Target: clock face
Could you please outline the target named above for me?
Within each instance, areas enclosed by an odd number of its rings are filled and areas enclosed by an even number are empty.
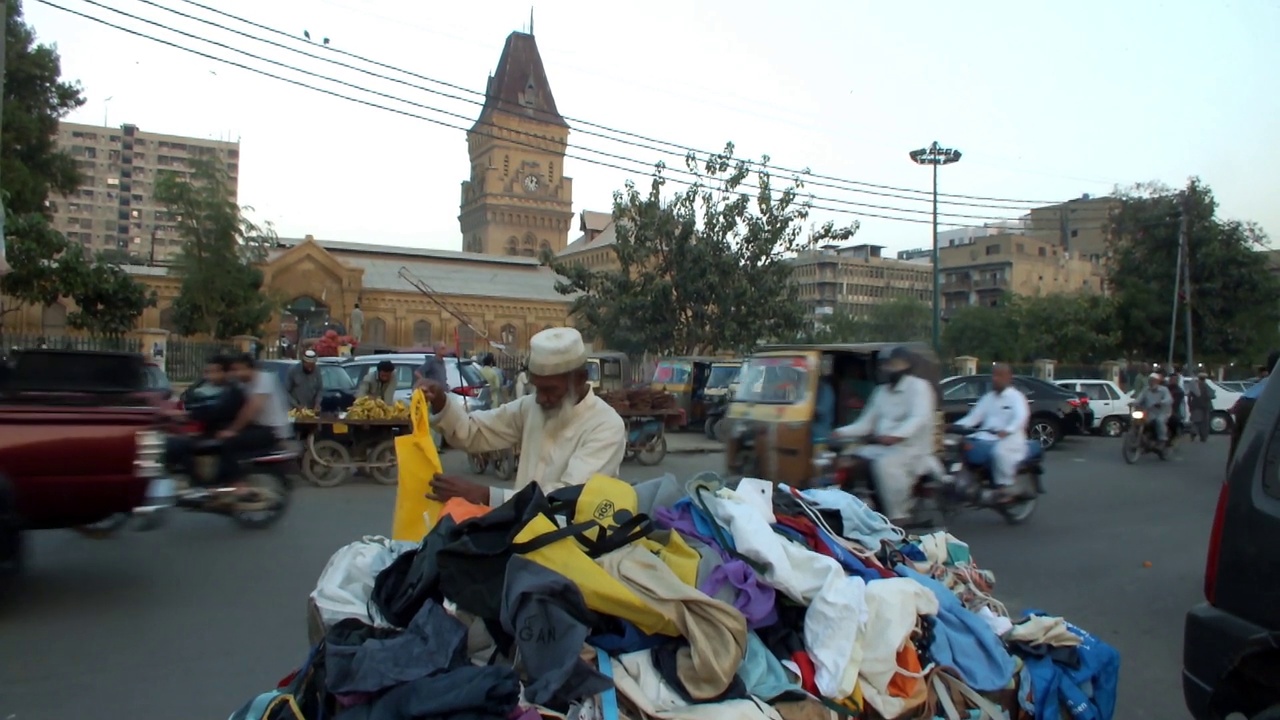
[[[536,191],[539,184],[539,180],[538,176],[532,175],[527,175],[524,180],[524,187],[530,192]]]

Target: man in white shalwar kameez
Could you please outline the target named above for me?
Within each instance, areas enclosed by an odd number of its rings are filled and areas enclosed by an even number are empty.
[[[989,443],[991,448],[991,470],[993,483],[1002,488],[1010,488],[1014,485],[1018,465],[1029,455],[1026,428],[1031,413],[1027,398],[1013,384],[1012,371],[1008,365],[996,364],[992,372],[992,390],[982,397],[968,414],[956,423],[961,426],[980,429],[969,438],[976,443]]]
[[[862,413],[854,423],[837,429],[834,436],[849,439],[872,438],[874,442],[858,449],[855,454],[871,462],[872,475],[882,507],[881,512],[894,523],[900,524],[910,519],[912,490],[917,479],[922,475],[938,469],[934,446],[937,397],[933,385],[926,380],[910,374],[910,361],[905,351],[899,349],[890,353],[881,364],[882,378],[886,381],[875,389]]]
[[[617,478],[626,447],[626,426],[616,411],[593,393],[588,383],[587,354],[580,332],[571,328],[548,328],[531,337],[528,373],[534,392],[490,410],[467,413],[461,398],[453,395],[433,380],[421,380],[431,405],[432,428],[438,428],[449,444],[470,454],[522,448],[513,493],[535,482],[546,494],[563,487],[583,484],[595,473]],[[434,499],[446,500],[457,496],[477,504],[499,505],[511,494],[455,477],[437,476],[433,482]]]

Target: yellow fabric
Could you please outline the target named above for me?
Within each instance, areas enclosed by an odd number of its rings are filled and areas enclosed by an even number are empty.
[[[637,542],[657,555],[674,573],[682,582],[692,587],[697,587],[697,576],[700,559],[699,553],[687,544],[684,538],[677,531],[672,530],[668,541],[665,546],[647,537]]]
[[[525,557],[568,578],[581,590],[585,603],[591,610],[630,621],[645,633],[679,637],[680,632],[672,620],[647,604],[628,588],[589,558],[575,539],[566,537],[547,546],[527,553]],[[537,515],[516,536],[515,543],[528,542],[557,529],[554,523],[544,515]]]
[[[442,465],[430,433],[428,404],[422,389],[413,393],[411,404],[412,432],[395,438],[398,479],[397,491],[393,518],[392,539],[419,543],[440,516],[443,504],[425,497],[432,492],[431,482],[435,475],[442,473]]]
[[[614,517],[618,511],[624,510],[633,515],[638,512],[638,498],[633,486],[627,482],[597,473],[589,478],[583,487],[575,508],[573,522],[580,523],[593,521],[599,523],[606,528],[613,528],[619,524]]]

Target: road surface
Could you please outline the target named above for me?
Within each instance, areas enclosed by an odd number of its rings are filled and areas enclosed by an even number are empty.
[[[0,602],[0,720],[136,720],[140,718],[221,718],[289,672],[306,654],[304,603],[330,553],[361,535],[388,533],[394,488],[355,484],[331,489],[302,488],[296,495],[293,509],[277,528],[264,532],[243,531],[221,518],[182,515],[156,534],[125,533],[103,541],[86,540],[66,531],[35,534],[28,576]],[[1208,444],[1185,447],[1180,459],[1163,463],[1151,457],[1134,466],[1123,465],[1117,440],[1075,438],[1047,457],[1047,494],[1028,525],[1008,528],[994,513],[963,516],[950,531],[970,544],[975,561],[997,573],[996,595],[1015,613],[1030,607],[1061,615],[1118,647],[1123,657],[1119,718],[1163,720],[1186,717],[1179,684],[1182,614],[1200,599],[1205,546],[1227,444],[1217,437]],[[669,471],[683,477],[722,465],[719,454],[672,455],[659,469],[624,465],[625,477],[637,481]],[[454,451],[445,455],[448,468],[457,470],[464,457]]]

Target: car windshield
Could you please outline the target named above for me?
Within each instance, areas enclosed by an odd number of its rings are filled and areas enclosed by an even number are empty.
[[[598,361],[589,361],[587,365],[588,380],[592,382],[599,382],[601,378],[601,367]]]
[[[325,389],[345,391],[354,391],[356,386],[355,382],[347,372],[340,366],[326,364],[319,367],[321,374],[322,383]]]
[[[693,365],[691,361],[669,359],[660,361],[655,369],[653,379],[654,383],[683,384],[688,382],[692,373]]]
[[[752,358],[745,362],[741,369],[740,384],[736,400],[757,403],[790,404],[806,399],[808,393],[810,370],[805,356],[773,356]]]
[[[738,375],[741,369],[740,365],[718,365],[712,367],[706,383],[706,387],[719,389],[728,387]]]

